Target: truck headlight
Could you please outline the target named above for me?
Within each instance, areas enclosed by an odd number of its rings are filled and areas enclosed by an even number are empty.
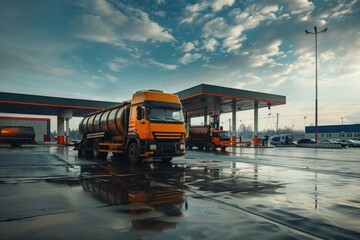
[[[182,143],[180,145],[180,150],[185,150],[185,145],[186,144]]]
[[[154,151],[158,150],[157,149],[157,145],[155,144],[150,144],[149,146],[149,150]]]

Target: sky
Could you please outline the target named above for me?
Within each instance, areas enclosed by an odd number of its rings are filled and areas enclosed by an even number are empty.
[[[314,26],[318,26],[318,31],[328,28],[326,32],[318,35],[318,81],[319,125],[346,124],[360,123],[360,0],[318,1],[296,0],[239,1],[233,0],[186,1],[182,0],[77,0],[0,0],[0,91],[5,92],[121,102],[130,99],[133,92],[142,89],[157,89],[173,93],[204,83],[287,96],[287,104],[259,111],[259,130],[275,129],[276,113],[279,113],[279,128],[290,127],[303,130],[305,125],[314,124],[315,80],[315,35],[305,33],[305,29],[314,32]],[[253,125],[253,111],[237,112],[238,124]],[[226,130],[231,116],[224,114],[221,119]]]

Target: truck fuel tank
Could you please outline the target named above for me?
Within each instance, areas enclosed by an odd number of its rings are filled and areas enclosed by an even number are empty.
[[[118,106],[97,112],[84,117],[82,121],[80,122],[79,129],[81,133],[88,134],[103,132],[109,133],[113,135],[121,135],[125,133],[125,117],[126,107],[131,103],[126,102]]]

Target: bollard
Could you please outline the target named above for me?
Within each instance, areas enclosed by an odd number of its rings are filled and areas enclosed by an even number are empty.
[[[64,145],[64,136],[57,136],[57,144]]]
[[[254,140],[253,138],[254,146],[254,147],[258,147],[259,146],[258,137],[257,135],[254,135]]]

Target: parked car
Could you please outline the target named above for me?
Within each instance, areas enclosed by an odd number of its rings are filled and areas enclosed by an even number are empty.
[[[315,144],[315,140],[313,139],[302,139],[298,141],[297,140],[297,144]]]
[[[340,142],[340,139],[332,139],[332,141],[334,141],[339,144],[344,148],[348,147],[349,146],[348,143],[342,142]]]
[[[360,147],[360,142],[359,142],[355,140],[347,139],[343,139],[338,142],[341,144],[347,144],[349,148],[350,147]]]
[[[319,141],[319,143],[330,144],[338,144],[338,141],[327,139]]]
[[[272,136],[270,139],[270,144],[275,145],[284,144],[289,145],[293,144],[293,142],[294,136],[291,134],[282,134],[280,135]]]
[[[342,148],[348,147],[348,144],[339,142],[339,140],[333,139],[324,139],[326,140],[322,140],[318,143],[323,144],[336,144],[341,145]]]

